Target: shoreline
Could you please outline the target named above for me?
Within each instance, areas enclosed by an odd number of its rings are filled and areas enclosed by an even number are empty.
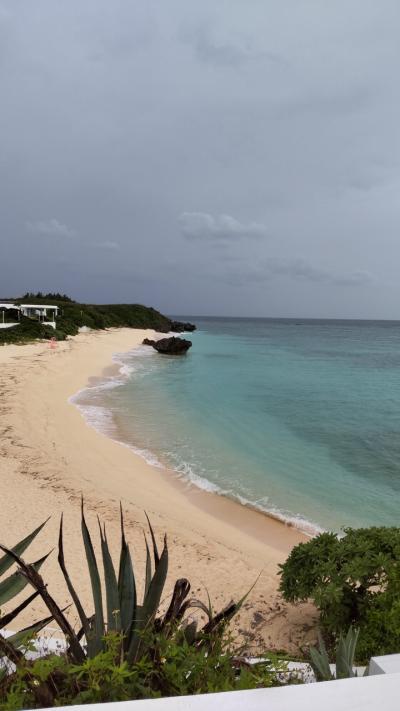
[[[51,512],[55,512],[41,537],[32,545],[32,554],[43,552],[43,538],[51,548],[57,541],[58,515],[64,510],[65,528],[68,532],[66,554],[71,575],[88,606],[91,598],[88,579],[82,577],[82,550],[79,527],[79,495],[84,495],[88,522],[94,532],[95,513],[107,523],[108,537],[115,552],[119,542],[118,503],[122,501],[127,527],[127,537],[134,551],[140,587],[144,556],[143,545],[144,509],[149,514],[158,538],[166,531],[170,545],[171,564],[166,590],[167,594],[177,577],[187,576],[197,594],[207,588],[216,607],[225,605],[232,595],[238,599],[249,588],[262,570],[260,580],[236,620],[235,629],[249,631],[248,642],[293,650],[305,639],[304,629],[311,630],[315,619],[315,611],[310,605],[288,606],[283,604],[277,592],[278,583],[277,570],[295,544],[306,539],[297,529],[232,500],[188,485],[167,471],[149,465],[137,454],[87,424],[75,404],[67,400],[111,366],[113,354],[128,351],[140,344],[147,332],[129,329],[113,329],[106,332],[89,332],[60,343],[55,351],[43,343],[26,346],[4,346],[0,351],[0,384],[2,399],[0,422],[2,434],[0,476],[10,516],[2,517],[0,523],[0,541],[11,546]],[[49,587],[61,604],[67,602],[68,596],[53,553],[47,564],[44,577],[50,581]],[[71,557],[71,550],[81,553]]]
[[[93,409],[107,410],[101,405],[93,407],[90,403],[80,402],[80,397],[91,390],[102,389],[114,388],[124,384],[120,379],[128,380],[130,372],[130,365],[125,373],[126,364],[122,360],[118,360],[118,356],[124,356],[137,349],[133,348],[124,353],[115,353],[112,358],[113,364],[105,367],[100,375],[92,375],[86,385],[68,398],[68,402],[76,407],[87,424],[100,434],[105,436],[117,444],[128,448],[136,456],[140,456],[150,467],[155,467],[163,472],[168,483],[174,486],[183,487],[184,491],[198,507],[207,509],[212,508],[218,516],[218,506],[212,503],[215,496],[236,505],[232,512],[239,516],[238,511],[245,508],[258,515],[262,515],[284,526],[295,530],[306,540],[323,531],[318,525],[301,517],[297,518],[288,512],[288,516],[278,510],[272,511],[258,506],[249,500],[240,500],[239,496],[229,495],[212,482],[205,478],[204,480],[212,488],[206,488],[181,472],[168,466],[157,453],[150,450],[142,450],[135,445],[117,438],[105,428],[92,421],[88,413]],[[202,492],[206,496],[202,497],[198,492]],[[221,510],[226,508],[225,504],[221,506]]]

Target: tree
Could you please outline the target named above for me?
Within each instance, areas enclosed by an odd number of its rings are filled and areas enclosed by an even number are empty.
[[[400,528],[373,527],[359,529],[345,529],[343,538],[331,533],[323,533],[306,543],[300,544],[293,549],[287,560],[281,567],[281,578],[280,589],[285,600],[292,602],[312,599],[319,610],[321,624],[333,644],[341,632],[353,624],[360,628],[359,651],[362,659],[374,654],[394,653],[400,651]]]

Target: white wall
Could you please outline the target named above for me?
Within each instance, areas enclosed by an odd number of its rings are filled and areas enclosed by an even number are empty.
[[[163,699],[109,703],[105,706],[97,705],[73,706],[74,711],[378,711],[399,711],[400,681],[400,674],[381,674],[381,675],[302,685],[275,688],[181,697],[173,697]]]

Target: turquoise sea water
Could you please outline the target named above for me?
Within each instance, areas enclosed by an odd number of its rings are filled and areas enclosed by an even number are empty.
[[[166,357],[145,346],[118,357],[122,373],[80,393],[78,402],[90,422],[116,439],[133,447],[150,461],[178,470],[182,476],[203,487],[227,494],[288,519],[296,519],[303,529],[309,525],[337,530],[346,525],[400,525],[400,322],[374,322],[259,319],[226,319],[194,318],[199,330],[189,336],[194,344],[186,357]]]

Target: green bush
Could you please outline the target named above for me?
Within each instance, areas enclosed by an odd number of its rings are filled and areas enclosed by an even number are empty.
[[[21,556],[35,539],[45,525],[46,521],[15,545],[10,553],[6,553],[0,557],[0,657],[7,658],[14,664],[21,656],[18,648],[23,638],[39,631],[53,619],[51,615],[10,636],[5,640],[2,635],[1,630],[13,625],[19,614],[33,602],[40,595],[37,591],[30,594],[21,602],[10,610],[7,614],[3,614],[1,608],[5,605],[10,605],[15,598],[23,592],[28,585],[28,580],[16,571],[9,572],[15,562],[14,555]],[[32,569],[38,572],[50,554],[48,553],[31,564]],[[2,677],[2,668],[0,668],[0,680]]]
[[[252,666],[243,661],[238,663],[238,651],[227,633],[219,634],[209,652],[205,646],[194,647],[185,641],[178,629],[171,638],[160,633],[145,641],[146,653],[138,662],[131,664],[120,658],[121,639],[115,634],[109,634],[104,638],[105,645],[103,651],[79,664],[72,664],[65,654],[57,655],[53,654],[18,666],[17,670],[0,689],[0,704],[3,711],[16,711],[20,709],[132,700],[267,687],[280,684],[277,670],[284,670],[284,664],[272,659],[265,663]]]
[[[0,344],[15,343],[24,343],[39,339],[49,339],[55,335],[53,328],[48,326],[45,326],[38,321],[28,318],[22,316],[19,325],[5,329],[0,329]]]
[[[20,549],[8,549],[0,545],[7,557],[8,564],[17,563],[16,579],[30,584],[34,590],[33,597],[40,596],[50,614],[48,619],[57,623],[65,639],[65,651],[59,656],[49,655],[34,662],[27,660],[26,651],[29,647],[29,628],[15,641],[11,649],[0,636],[0,654],[16,667],[16,672],[0,675],[0,708],[9,709],[49,707],[64,704],[112,701],[257,687],[280,683],[277,672],[284,669],[286,663],[273,660],[254,666],[248,664],[230,636],[228,626],[231,619],[237,613],[247,596],[215,613],[208,599],[208,606],[196,598],[189,598],[190,584],[185,578],[177,579],[168,603],[164,596],[169,554],[165,536],[161,552],[149,521],[150,547],[145,537],[146,560],[140,599],[138,593],[138,577],[125,536],[123,516],[121,511],[121,540],[118,570],[114,566],[104,527],[99,523],[101,556],[96,556],[89,530],[86,524],[82,501],[81,528],[93,598],[93,612],[86,612],[68,573],[64,552],[62,518],[59,526],[58,561],[80,622],[80,629],[75,629],[50,593],[38,569],[38,564],[29,565],[21,558]],[[163,613],[159,609],[162,598],[168,605]],[[205,621],[199,625],[199,613]],[[100,574],[101,562],[104,575]]]
[[[319,633],[319,643],[318,648],[310,648],[310,662],[316,677],[317,681],[327,681],[340,679],[357,677],[358,673],[354,668],[359,631],[351,626],[350,627],[345,637],[341,632],[335,651],[334,673],[331,669],[329,655],[323,639]],[[368,675],[368,666],[365,671],[364,676]]]
[[[327,634],[331,644],[337,639],[341,632],[353,624],[360,628],[358,653],[363,660],[374,654],[396,653],[400,648],[400,528],[373,527],[360,529],[345,529],[342,539],[332,533],[323,533],[306,543],[300,544],[293,549],[287,560],[281,567],[281,581],[280,588],[286,601],[293,602],[312,599],[320,612],[321,625]]]
[[[65,295],[53,294],[44,295],[40,294],[27,294],[24,298],[15,300],[16,304],[23,303],[28,298],[38,304],[54,305],[59,307],[55,331],[49,326],[45,326],[36,319],[21,316],[21,323],[13,328],[0,330],[0,344],[11,343],[22,343],[39,339],[49,339],[53,337],[59,340],[65,340],[67,336],[76,335],[80,327],[85,326],[94,330],[126,327],[135,328],[152,329],[164,332],[171,330],[171,320],[153,308],[138,304],[121,304],[99,305],[82,304],[74,301]]]

